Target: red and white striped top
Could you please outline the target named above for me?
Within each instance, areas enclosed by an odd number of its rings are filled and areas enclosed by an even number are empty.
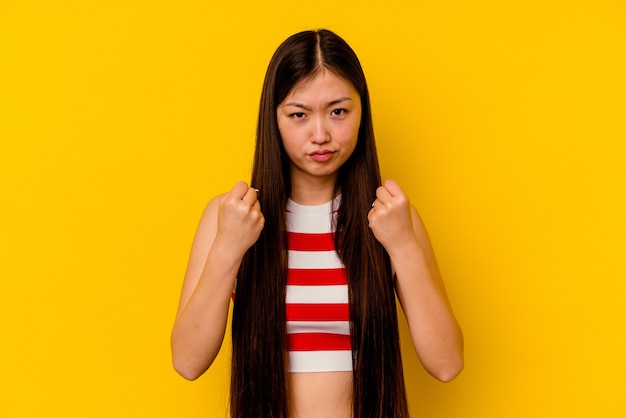
[[[331,211],[339,206],[339,196],[332,202],[315,206],[304,206],[288,200],[287,211],[288,251],[288,269],[286,296],[286,310],[290,372],[313,372],[352,371],[352,361],[347,278],[344,265],[339,258],[335,249],[332,217],[337,213]]]

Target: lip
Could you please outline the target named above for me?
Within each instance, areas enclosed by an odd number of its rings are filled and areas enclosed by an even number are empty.
[[[328,161],[331,157],[335,153],[329,150],[323,149],[321,150],[317,150],[309,154],[310,158],[317,162],[323,162]]]

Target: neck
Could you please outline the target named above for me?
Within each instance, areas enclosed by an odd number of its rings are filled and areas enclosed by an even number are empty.
[[[303,179],[296,176],[292,175],[291,182],[291,190],[290,199],[297,203],[304,205],[319,205],[330,201],[336,197],[338,193],[335,189],[336,177],[328,177],[312,179]]]

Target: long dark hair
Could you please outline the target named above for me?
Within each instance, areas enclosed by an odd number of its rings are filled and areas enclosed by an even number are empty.
[[[260,189],[259,200],[265,219],[265,226],[258,240],[245,255],[239,271],[232,323],[231,417],[236,418],[265,417],[284,418],[288,416],[285,303],[287,264],[285,207],[291,191],[289,160],[284,150],[277,122],[277,107],[297,83],[311,78],[323,70],[328,70],[352,83],[360,95],[362,112],[358,141],[353,153],[340,169],[336,188],[342,195],[337,221],[336,248],[348,274],[353,363],[353,415],[359,418],[402,418],[408,415],[400,350],[394,284],[388,255],[369,229],[367,216],[381,179],[374,137],[368,89],[363,71],[356,55],[344,40],[327,29],[297,33],[281,44],[270,61],[262,90],[251,184]]]

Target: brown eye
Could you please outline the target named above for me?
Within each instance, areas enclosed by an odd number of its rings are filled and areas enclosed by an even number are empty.
[[[330,113],[334,116],[341,116],[347,112],[346,109],[335,109]]]

